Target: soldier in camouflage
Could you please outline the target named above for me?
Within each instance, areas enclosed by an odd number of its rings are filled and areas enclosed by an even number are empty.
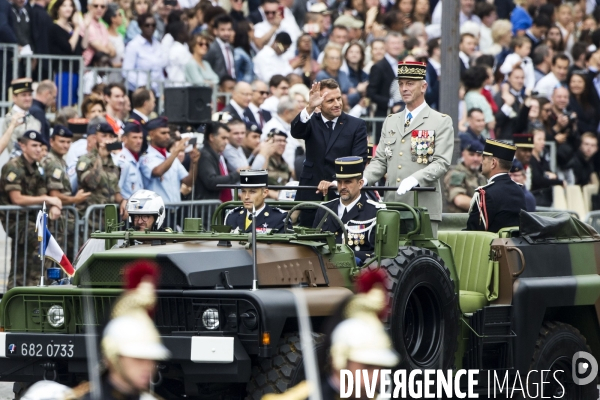
[[[111,155],[106,146],[107,144],[115,141],[117,137],[110,125],[106,123],[100,123],[96,128],[97,141],[96,148],[89,153],[80,157],[76,166],[78,182],[78,187],[92,194],[76,207],[83,213],[88,206],[99,204],[121,203],[123,199],[120,193],[119,185],[120,171],[118,166],[114,163]],[[95,230],[100,228],[99,221],[96,221],[93,228]]]
[[[26,206],[41,205],[45,202],[49,207],[49,215],[52,220],[60,216],[62,205],[60,199],[47,195],[46,182],[44,171],[38,163],[41,158],[41,146],[46,143],[42,135],[36,131],[26,131],[19,140],[23,155],[10,160],[2,167],[0,183],[0,205],[9,205]],[[0,217],[8,235],[13,241],[13,249],[17,250],[11,254],[11,261],[7,289],[17,286],[38,284],[41,275],[40,260],[38,256],[39,244],[35,230],[36,211],[0,211]]]
[[[288,165],[282,157],[286,147],[288,134],[274,127],[268,134],[268,140],[261,146],[261,150],[254,160],[252,166],[255,169],[264,169],[268,171],[268,184],[272,186],[279,185],[284,186],[291,180],[292,173]],[[278,199],[279,191],[269,191],[269,198]]]
[[[471,200],[477,188],[486,184],[487,182],[486,178],[479,172],[482,160],[482,155],[476,152],[483,150],[483,145],[478,141],[461,141],[462,153],[462,162],[447,172],[443,180],[444,184],[445,212],[458,213],[463,213],[468,212]]]

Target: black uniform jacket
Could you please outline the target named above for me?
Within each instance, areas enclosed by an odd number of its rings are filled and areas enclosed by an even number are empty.
[[[287,215],[286,212],[276,207],[272,207],[267,204],[266,203],[264,209],[257,215],[256,226],[257,232],[267,233],[269,229],[278,232],[284,227],[284,220]],[[247,210],[242,206],[232,209],[225,218],[225,225],[230,225],[234,230],[238,227],[240,232],[251,233],[253,229],[251,225],[246,229],[245,227]],[[292,224],[288,223],[291,229]]]

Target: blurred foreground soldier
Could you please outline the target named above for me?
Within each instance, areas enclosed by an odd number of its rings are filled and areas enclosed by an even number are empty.
[[[400,61],[398,65],[397,77],[399,89],[406,106],[402,112],[389,115],[384,122],[375,157],[365,170],[365,180],[367,184],[374,184],[386,175],[386,186],[400,185],[396,193],[389,191],[385,193],[385,201],[402,202],[413,206],[414,196],[409,191],[416,186],[429,187],[436,186],[436,192],[419,193],[419,205],[428,209],[432,223],[433,234],[437,237],[437,223],[441,221],[442,205],[442,196],[440,180],[447,172],[452,158],[454,143],[454,135],[451,118],[430,108],[424,98],[428,85],[425,80],[426,70],[426,63]]]
[[[536,208],[536,202],[535,197],[527,188],[525,184],[526,178],[525,170],[522,163],[517,159],[515,159],[509,172],[510,178],[515,182],[521,185],[524,193],[526,205],[526,211],[531,212],[535,212]]]
[[[116,203],[121,205],[121,213],[124,207],[118,184],[120,172],[118,167],[114,163],[110,152],[107,150],[106,145],[117,140],[117,136],[114,132],[113,128],[107,123],[100,123],[95,127],[97,139],[95,148],[89,153],[80,157],[76,166],[78,181],[78,187],[84,191],[93,193],[84,202],[79,204],[77,208],[80,212],[84,213],[86,208],[91,205]],[[94,229],[99,228],[98,223]]]
[[[486,184],[487,180],[479,171],[481,166],[482,158],[481,152],[484,147],[479,141],[461,141],[462,153],[462,162],[457,165],[445,174],[444,181],[444,186],[447,212],[456,213],[463,213],[468,212],[471,200],[477,188]]]
[[[252,232],[252,218],[253,206],[256,212],[256,229],[257,233],[267,233],[271,231],[277,232],[283,228],[286,213],[278,208],[269,206],[265,201],[268,196],[269,191],[268,186],[268,172],[265,170],[244,170],[240,172],[241,188],[242,186],[240,198],[244,204],[229,211],[225,218],[224,224],[230,226],[235,230],[248,233]]]
[[[21,400],[75,400],[77,397],[74,390],[69,387],[50,380],[45,380],[34,383],[21,398]]]
[[[158,398],[148,392],[157,369],[156,362],[168,359],[170,355],[169,351],[161,342],[159,333],[149,315],[154,309],[156,298],[155,290],[157,277],[156,265],[144,262],[137,262],[125,271],[127,280],[126,289],[113,308],[112,319],[104,329],[101,347],[106,370],[101,379],[102,400],[131,400],[135,399],[148,400]],[[91,392],[83,396],[84,400],[92,399]],[[134,282],[135,286],[131,287]]]
[[[148,190],[139,190],[131,196],[127,204],[127,211],[130,225],[132,225],[136,231],[146,231],[144,230],[156,231],[160,230],[165,218],[165,208],[163,200],[158,194]]]
[[[383,287],[376,285],[366,293],[357,294],[349,301],[344,310],[345,319],[336,326],[331,335],[331,346],[329,352],[330,360],[329,373],[321,378],[322,399],[339,399],[342,382],[340,370],[348,369],[354,376],[357,370],[369,370],[369,382],[372,382],[373,370],[385,368],[394,368],[400,361],[399,355],[394,351],[392,343],[378,315],[386,306],[387,295]],[[362,379],[361,394],[365,394],[364,380]],[[375,388],[379,389],[380,385],[378,379]],[[353,389],[352,394],[357,394]]]
[[[354,251],[355,256],[362,262],[369,257],[374,250],[375,234],[374,228],[376,224],[376,214],[379,209],[385,208],[385,204],[368,199],[365,193],[360,193],[364,183],[362,176],[364,168],[364,162],[362,157],[344,157],[335,160],[337,187],[340,197],[322,204],[337,214],[346,226],[348,235],[346,242]],[[318,227],[322,218],[327,217],[320,229],[335,233],[337,244],[342,243],[343,230],[332,216],[324,210],[318,208],[312,228]]]
[[[519,226],[519,214],[522,209],[526,209],[525,197],[521,186],[513,181],[508,174],[511,167],[516,150],[515,146],[499,141],[487,139],[483,152],[482,169],[483,174],[488,180],[487,185],[477,188],[471,202],[466,230],[497,232],[502,228],[515,226]]]
[[[22,151],[21,156],[11,159],[2,167],[0,185],[0,205],[9,205],[26,206],[41,205],[46,201],[48,208],[48,214],[51,219],[57,219],[60,215],[62,203],[58,198],[47,195],[46,180],[43,169],[39,164],[42,155],[41,148],[43,144],[47,144],[41,134],[35,131],[26,131],[19,140]],[[1,211],[0,215],[1,221],[8,235],[12,239],[17,251],[12,253],[7,284],[7,289],[17,286],[38,284],[41,275],[38,253],[39,244],[35,230],[35,220],[32,213],[28,215],[25,211]]]

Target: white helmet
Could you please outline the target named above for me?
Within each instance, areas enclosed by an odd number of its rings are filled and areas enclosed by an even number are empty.
[[[133,215],[156,215],[155,222],[152,228],[154,230],[159,230],[165,220],[165,206],[161,196],[152,191],[146,190],[138,190],[129,198],[127,205],[127,211],[129,215],[129,220],[130,224],[133,224]]]

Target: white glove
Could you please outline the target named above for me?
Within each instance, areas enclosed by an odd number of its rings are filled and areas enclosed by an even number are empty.
[[[398,189],[397,192],[398,195],[403,195],[409,191],[413,188],[419,185],[419,182],[414,177],[410,176],[402,180]]]

